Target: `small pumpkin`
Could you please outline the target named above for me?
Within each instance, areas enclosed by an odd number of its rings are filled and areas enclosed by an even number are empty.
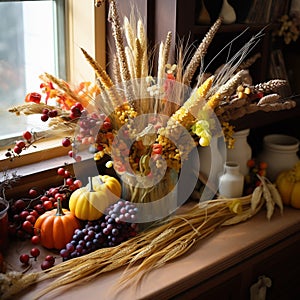
[[[34,225],[35,230],[39,232],[40,236],[40,242],[43,247],[50,249],[55,249],[59,250],[65,247],[65,245],[71,241],[74,233],[74,229],[80,228],[79,220],[75,217],[73,213],[66,209],[62,208],[60,198],[57,201],[57,208],[46,212],[40,216],[39,216]]]
[[[283,203],[288,206],[291,206],[295,208],[300,209],[300,165],[298,162],[291,170],[281,171],[283,172],[279,173],[276,179],[276,185],[279,192],[282,198]]]
[[[73,192],[70,197],[69,204],[70,211],[73,212],[76,217],[81,220],[86,220],[91,221],[99,219],[103,214],[104,210],[109,206],[114,203],[120,198],[121,194],[121,185],[117,179],[111,176],[107,175],[100,175],[93,177],[89,177],[89,182],[87,186],[78,189]]]

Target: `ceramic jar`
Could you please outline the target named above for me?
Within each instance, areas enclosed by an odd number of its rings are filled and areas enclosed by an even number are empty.
[[[219,181],[219,193],[221,197],[232,198],[240,197],[243,195],[244,181],[244,177],[242,173],[240,172],[240,168],[238,163],[233,161],[227,161],[224,166],[224,174],[220,176]]]
[[[291,169],[299,159],[297,153],[299,149],[299,141],[297,138],[286,135],[280,134],[273,134],[263,137],[263,149],[260,155],[258,156],[259,160],[267,163],[267,176],[270,181],[275,181],[278,174],[282,171]]]
[[[224,24],[231,24],[235,22],[236,20],[236,14],[234,8],[229,4],[227,0],[223,0],[223,2],[219,17],[221,17],[223,21]]]
[[[204,0],[201,0],[201,7],[197,20],[198,24],[202,24],[203,26],[203,24],[208,25],[211,23],[211,19],[209,14],[206,8]]]
[[[247,138],[250,132],[249,128],[244,130],[238,131],[234,133],[233,137],[235,141],[234,144],[234,148],[230,149],[227,149],[227,156],[226,160],[229,161],[234,161],[238,163],[240,167],[240,171],[244,176],[248,174],[249,170],[247,163],[252,157],[252,150],[249,144],[248,143]]]

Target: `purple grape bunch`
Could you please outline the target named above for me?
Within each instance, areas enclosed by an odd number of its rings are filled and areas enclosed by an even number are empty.
[[[93,221],[88,221],[82,229],[76,229],[72,239],[60,252],[61,257],[66,260],[85,255],[101,248],[112,247],[116,246],[136,235],[138,232],[138,224],[134,223],[138,210],[134,204],[128,201],[119,200],[118,202],[110,206],[106,209],[105,213],[100,219]]]

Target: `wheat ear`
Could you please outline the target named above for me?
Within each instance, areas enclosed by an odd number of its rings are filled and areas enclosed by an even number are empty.
[[[96,75],[100,80],[104,87],[108,89],[112,87],[114,85],[113,82],[110,77],[107,73],[96,60],[93,59],[87,52],[87,51],[82,48],[80,48],[89,64],[92,66]]]
[[[131,25],[127,17],[125,15],[124,20],[124,31],[127,43],[131,50],[132,51],[134,51],[135,45],[135,37],[132,26]]]
[[[58,86],[58,88],[65,92],[68,96],[74,100],[74,101],[82,103],[82,99],[78,96],[78,94],[73,91],[66,82],[46,72],[41,76],[41,77],[45,76],[46,78]]]
[[[159,46],[158,59],[157,77],[158,82],[160,82],[164,75],[165,68],[164,55],[164,44],[162,41]]]
[[[120,23],[120,19],[117,7],[115,0],[110,0],[109,13],[109,20],[112,25],[112,35],[114,39],[116,48],[117,55],[119,62],[121,77],[124,84],[125,94],[128,102],[132,104],[132,102],[134,99],[134,95],[133,91],[132,86],[129,82],[131,78],[128,66],[128,63],[126,59],[125,48],[122,36],[122,29]]]
[[[194,75],[196,70],[200,64],[201,61],[204,57],[206,53],[208,48],[212,41],[221,24],[222,23],[220,18],[218,18],[214,24],[212,26],[200,44],[187,67],[183,76],[183,83],[189,86]]]
[[[139,39],[142,51],[142,60],[141,65],[142,63],[141,72],[141,77],[145,77],[148,76],[148,55],[147,50],[148,52],[147,45],[147,39],[143,22],[139,18],[137,25],[137,38]]]
[[[140,78],[142,73],[142,67],[143,51],[142,46],[139,39],[137,37],[135,40],[135,72],[136,78]]]
[[[172,38],[172,33],[170,30],[167,34],[166,39],[164,45],[164,50],[163,54],[164,58],[164,63],[166,64],[168,63],[170,51]]]

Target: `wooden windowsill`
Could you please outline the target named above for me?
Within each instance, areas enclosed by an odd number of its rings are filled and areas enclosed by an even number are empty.
[[[71,147],[63,147],[61,144],[61,138],[50,138],[48,139],[41,139],[40,141],[36,142],[31,146],[25,150],[23,150],[19,157],[15,157],[12,161],[10,158],[4,157],[6,152],[9,147],[7,147],[0,148],[0,169],[2,170],[9,169],[13,169],[17,168],[36,163],[40,163],[44,160],[47,160],[58,157],[67,157],[68,151],[71,150]],[[14,145],[9,146],[13,149]]]
[[[35,187],[40,191],[63,184],[62,177],[57,175],[57,169],[60,167],[64,167],[70,171],[73,176],[79,177],[85,183],[87,176],[96,175],[96,163],[93,159],[93,155],[88,150],[84,150],[79,153],[82,157],[82,162],[76,162],[76,167],[74,167],[75,162],[73,158],[69,157],[66,153],[72,148],[59,146],[52,140],[37,145],[37,148],[31,148],[29,152],[25,153],[11,161],[8,159],[4,159],[0,160],[1,176],[0,181],[2,181],[6,173],[10,178],[14,173],[20,177],[11,189],[6,189],[6,195],[7,199],[15,199],[18,197],[27,197],[27,192],[30,188]],[[3,149],[1,154],[6,153]],[[2,158],[5,155],[1,155]]]

